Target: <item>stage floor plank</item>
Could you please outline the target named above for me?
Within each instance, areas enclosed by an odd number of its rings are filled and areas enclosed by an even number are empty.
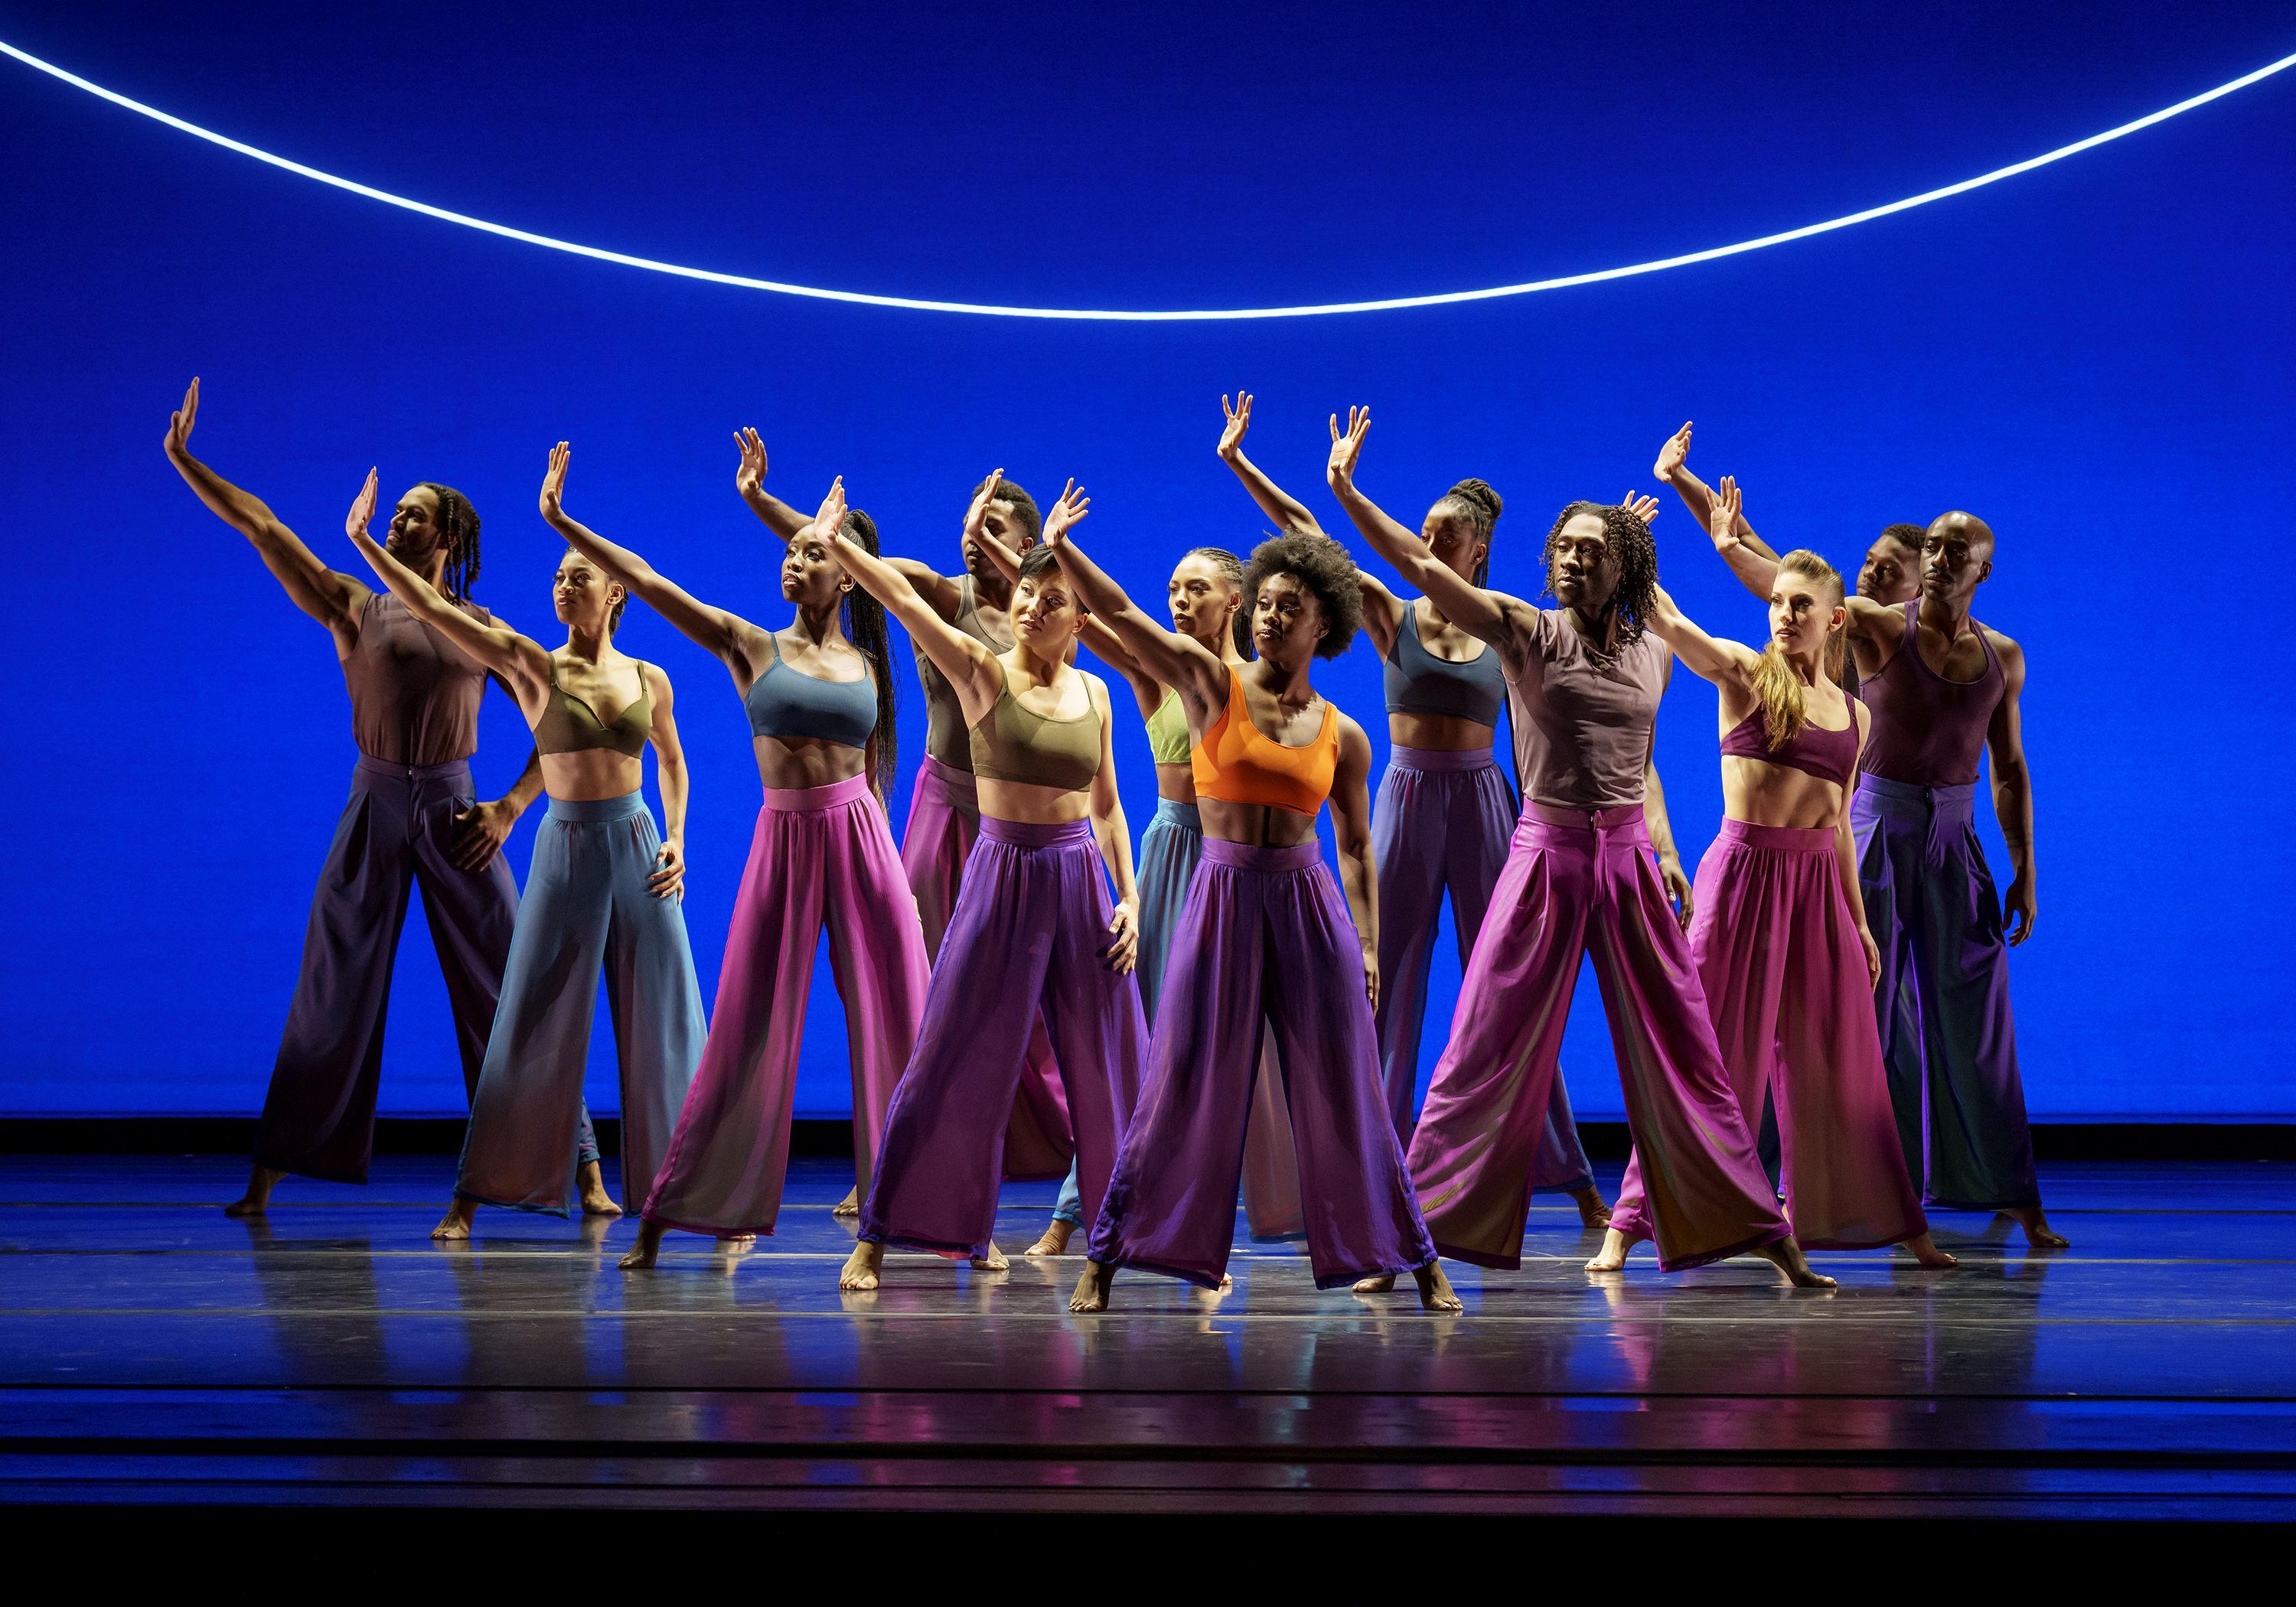
[[[1296,1246],[1240,1242],[1230,1296],[1128,1275],[1111,1315],[1078,1318],[1064,1308],[1080,1259],[1021,1260],[1052,1198],[1048,1184],[1007,1188],[998,1238],[1015,1265],[1003,1275],[896,1253],[875,1294],[840,1294],[833,1281],[852,1234],[829,1210],[850,1181],[831,1163],[796,1162],[779,1234],[741,1255],[676,1234],[652,1274],[616,1269],[635,1227],[485,1210],[468,1246],[429,1242],[452,1178],[445,1158],[387,1158],[366,1189],[287,1182],[264,1220],[224,1218],[245,1168],[227,1159],[0,1156],[0,1501],[468,1505],[1251,1512],[1275,1510],[2292,1519],[2296,1502],[2296,1164],[2079,1164],[2044,1179],[2070,1251],[2035,1254],[1977,1217],[1940,1215],[1937,1236],[1964,1265],[1940,1275],[1882,1252],[1816,1256],[1839,1290],[1796,1292],[1749,1260],[1667,1277],[1644,1250],[1622,1276],[1589,1277],[1578,1265],[1595,1244],[1565,1200],[1538,1198],[1521,1273],[1451,1267],[1467,1314],[1431,1318],[1409,1297],[1316,1292]]]

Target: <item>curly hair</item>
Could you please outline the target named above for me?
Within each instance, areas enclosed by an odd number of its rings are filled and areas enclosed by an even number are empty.
[[[1917,553],[1923,548],[1925,534],[1924,527],[1908,522],[1896,522],[1886,526],[1880,533],[1880,538],[1890,539]]]
[[[1033,545],[1040,539],[1042,529],[1042,517],[1037,505],[1029,492],[1008,478],[1000,478],[991,500],[1008,502],[1029,544]],[[975,498],[989,483],[985,478],[975,485],[971,494]]]
[[[1547,536],[1543,554],[1546,590],[1551,593],[1554,557],[1563,529],[1574,516],[1593,515],[1603,522],[1605,543],[1620,565],[1620,575],[1612,603],[1619,617],[1618,639],[1620,646],[1640,640],[1644,620],[1652,607],[1659,578],[1654,544],[1647,523],[1623,507],[1580,500],[1570,503],[1558,514]]]
[[[1475,477],[1457,481],[1434,506],[1445,508],[1465,521],[1477,537],[1487,544],[1484,557],[1471,580],[1479,586],[1487,584],[1489,559],[1488,545],[1494,537],[1496,525],[1503,511],[1503,500],[1488,483]]]
[[[480,518],[468,498],[455,488],[435,482],[420,482],[421,487],[432,492],[436,504],[436,519],[446,556],[441,589],[455,601],[467,601],[480,572]]]
[[[1363,607],[1357,567],[1345,547],[1327,536],[1296,533],[1272,537],[1255,548],[1242,578],[1242,591],[1247,603],[1255,605],[1259,591],[1269,578],[1281,573],[1294,576],[1316,599],[1328,629],[1315,649],[1316,657],[1332,659],[1345,652],[1362,623]]]

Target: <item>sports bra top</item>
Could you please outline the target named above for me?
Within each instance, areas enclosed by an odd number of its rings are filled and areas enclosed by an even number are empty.
[[[639,693],[610,724],[602,722],[588,702],[557,686],[554,655],[550,668],[551,696],[540,718],[534,723],[533,736],[537,751],[547,755],[596,750],[611,750],[634,758],[641,757],[651,732],[651,696],[644,672],[645,666],[637,660]]]
[[[1007,683],[992,709],[968,732],[972,773],[978,779],[1039,786],[1067,791],[1086,791],[1098,774],[1102,750],[1102,719],[1096,704],[1089,705],[1086,715],[1065,720],[1038,715],[1021,705]]]
[[[1240,804],[1280,807],[1311,816],[1316,814],[1329,796],[1336,769],[1339,743],[1339,717],[1335,707],[1326,698],[1322,726],[1316,738],[1302,747],[1289,747],[1266,735],[1250,718],[1242,679],[1235,666],[1230,665],[1230,697],[1219,720],[1190,755],[1197,796]]]
[[[1991,717],[2005,693],[2005,675],[1983,627],[1972,619],[1969,627],[1977,635],[1985,655],[1985,669],[1974,682],[1954,682],[1932,669],[1921,658],[1918,644],[1918,600],[1903,604],[1906,622],[1903,641],[1880,672],[1860,687],[1873,717],[1862,767],[1866,773],[1889,780],[1926,787],[1964,785],[1977,782]]]
[[[1152,759],[1158,765],[1190,763],[1191,747],[1185,714],[1176,691],[1168,691],[1156,710],[1147,717],[1144,726]]]
[[[1722,739],[1719,750],[1724,757],[1742,757],[1798,770],[1845,787],[1856,774],[1859,742],[1855,702],[1849,704],[1850,726],[1840,730],[1824,729],[1805,719],[1800,730],[1780,748],[1770,748],[1763,709],[1759,705]]]
[[[1389,714],[1408,713],[1459,717],[1496,727],[1506,695],[1504,674],[1498,653],[1486,644],[1475,658],[1461,661],[1445,660],[1429,652],[1420,639],[1415,603],[1406,606],[1390,655],[1384,661],[1385,705]]]
[[[776,638],[767,635],[774,644],[774,658],[742,698],[754,736],[814,739],[856,748],[865,748],[877,723],[876,686],[867,674],[855,681],[834,681],[797,671],[782,659]]]

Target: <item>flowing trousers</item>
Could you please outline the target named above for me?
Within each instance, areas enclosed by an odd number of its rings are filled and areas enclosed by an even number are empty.
[[[666,1226],[721,1235],[774,1232],[785,1179],[801,1037],[817,944],[826,927],[834,982],[846,1013],[852,1090],[855,1177],[867,1188],[894,1087],[913,1051],[930,975],[919,919],[882,812],[863,775],[811,789],[767,789],[730,927],[720,982],[703,1054],[644,1215]]]

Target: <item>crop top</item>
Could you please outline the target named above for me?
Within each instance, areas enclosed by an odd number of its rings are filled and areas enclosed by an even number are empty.
[[[1153,762],[1160,765],[1190,763],[1191,746],[1185,713],[1177,692],[1168,690],[1161,703],[1145,721],[1145,730]]]
[[[972,774],[980,780],[1040,786],[1070,792],[1086,790],[1098,774],[1102,751],[1102,718],[1096,705],[1089,705],[1086,715],[1063,720],[1036,714],[1021,704],[1007,684],[994,706],[969,732]]]
[[[1243,682],[1235,666],[1230,665],[1230,695],[1220,719],[1190,754],[1197,796],[1240,804],[1278,807],[1313,816],[1330,796],[1338,760],[1339,717],[1336,707],[1325,699],[1323,723],[1316,738],[1302,747],[1283,745],[1259,730],[1250,717]]]
[[[555,676],[556,660],[551,659],[550,683],[552,695],[541,717],[532,726],[536,750],[546,755],[595,750],[612,750],[635,758],[642,755],[651,732],[651,696],[644,674],[645,665],[634,660],[638,670],[639,694],[610,723],[602,722],[590,703],[558,686]]]
[[[1759,705],[1722,739],[1720,751],[1724,757],[1742,757],[1795,769],[1840,785],[1847,785],[1856,773],[1859,744],[1856,705],[1849,706],[1850,724],[1844,729],[1828,730],[1804,720],[1800,730],[1780,748],[1770,748],[1764,709]]]
[[[789,666],[781,657],[777,641],[767,635],[774,644],[774,660],[752,683],[743,700],[754,736],[814,739],[856,748],[865,748],[874,730],[877,717],[876,689],[869,674],[852,681],[837,681],[805,674]]]
[[[1505,683],[1498,652],[1486,644],[1474,659],[1450,661],[1428,652],[1419,636],[1416,603],[1406,605],[1390,655],[1384,661],[1385,705],[1389,714],[1409,713],[1463,718],[1496,727],[1505,697]]]

